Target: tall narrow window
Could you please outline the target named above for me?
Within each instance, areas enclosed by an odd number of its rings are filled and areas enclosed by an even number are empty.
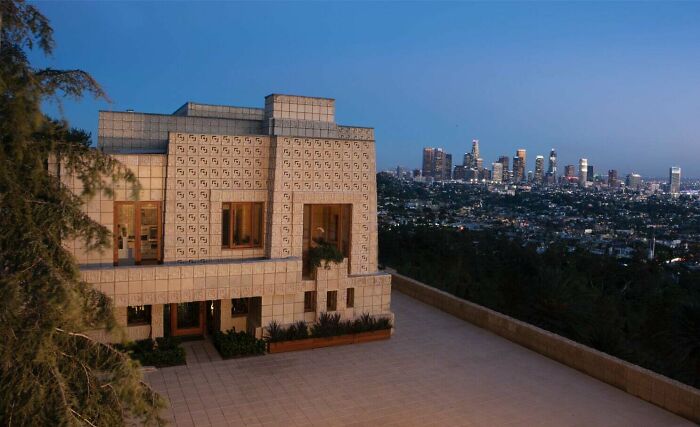
[[[337,291],[328,291],[327,294],[327,306],[326,308],[328,312],[337,310]]]
[[[222,203],[222,246],[225,248],[254,248],[263,246],[263,212],[264,208],[263,203]]]
[[[312,312],[316,311],[316,291],[306,291],[304,294],[304,311],[307,312]]]
[[[346,307],[349,308],[353,308],[354,306],[354,288],[347,288],[346,293]]]

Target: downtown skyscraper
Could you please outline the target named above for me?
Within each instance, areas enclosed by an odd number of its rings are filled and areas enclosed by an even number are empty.
[[[672,194],[680,194],[681,168],[677,166],[669,168],[669,192]]]
[[[538,183],[542,183],[544,180],[544,156],[540,155],[537,155],[535,160],[534,181],[534,182]]]
[[[588,179],[588,160],[585,158],[581,158],[579,161],[579,175],[578,179],[579,179],[578,183],[580,187],[586,187]]]
[[[526,178],[526,149],[519,149],[516,151],[516,155],[513,160],[513,182],[518,183],[523,182]]]
[[[451,179],[452,165],[452,158],[451,154],[447,153],[441,148],[424,147],[423,152],[422,173],[424,177],[430,177],[436,180],[447,180]]]
[[[552,184],[556,183],[557,179],[557,153],[553,147],[550,152],[549,159],[547,175],[547,183]]]

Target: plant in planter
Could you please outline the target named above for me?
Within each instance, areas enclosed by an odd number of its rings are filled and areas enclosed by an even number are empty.
[[[309,333],[308,326],[306,322],[302,320],[303,321],[298,321],[288,327],[285,334],[285,339],[290,340],[298,340],[305,339],[309,338]]]
[[[321,313],[318,320],[311,328],[311,335],[314,337],[327,337],[340,335],[341,329],[340,314]]]
[[[287,333],[280,323],[275,320],[272,320],[265,329],[266,335],[265,337],[268,342],[276,342],[283,341],[287,339]]]
[[[338,264],[342,262],[344,258],[343,253],[338,249],[336,245],[329,243],[322,239],[319,239],[315,241],[317,245],[309,249],[308,253],[308,257],[311,268],[315,269],[323,265],[323,269],[330,269],[330,263],[332,262]]]

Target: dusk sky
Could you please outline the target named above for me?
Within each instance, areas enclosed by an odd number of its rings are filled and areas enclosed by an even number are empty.
[[[375,3],[347,2],[343,3],[121,2],[40,2],[39,6],[54,25],[57,48],[53,57],[38,63],[59,68],[83,68],[102,84],[114,103],[89,100],[64,104],[64,115],[73,125],[90,130],[96,139],[98,109],[171,113],[186,101],[262,107],[264,96],[273,92],[336,98],[337,123],[376,127],[378,170],[398,165],[419,168],[422,146],[443,146],[458,164],[474,138],[480,139],[483,162],[489,166],[501,153],[512,157],[518,147],[527,149],[529,170],[534,169],[534,157],[555,147],[560,155],[560,172],[565,164],[578,164],[578,157],[587,157],[598,174],[614,167],[623,175],[634,170],[646,176],[666,177],[670,165],[681,165],[684,177],[700,176],[700,3]]]

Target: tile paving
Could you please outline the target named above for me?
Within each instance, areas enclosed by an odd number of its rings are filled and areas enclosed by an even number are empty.
[[[212,350],[211,344],[204,341],[187,343],[188,362],[186,366],[161,369],[147,374],[148,382],[171,401],[167,415],[177,426],[298,426],[308,425],[329,426],[443,426],[691,426],[690,422],[581,373],[394,291],[391,305],[396,314],[397,325],[394,337],[387,341],[223,361]]]

